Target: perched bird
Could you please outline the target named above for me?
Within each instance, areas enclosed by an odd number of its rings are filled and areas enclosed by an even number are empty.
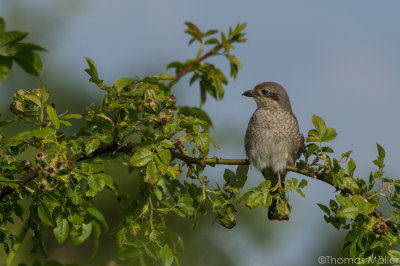
[[[290,207],[284,194],[284,186],[283,182],[286,174],[286,165],[294,165],[300,154],[304,141],[302,136],[299,132],[298,122],[292,110],[288,95],[282,86],[274,82],[264,82],[255,86],[253,90],[249,90],[243,93],[244,96],[251,97],[255,100],[257,107],[249,122],[245,137],[245,150],[251,166],[261,171],[266,179],[271,181],[272,197],[272,202],[268,212],[268,218],[271,220],[289,220]]]

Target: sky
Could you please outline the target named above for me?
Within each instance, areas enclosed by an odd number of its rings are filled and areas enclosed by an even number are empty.
[[[246,22],[247,43],[237,45],[233,52],[244,64],[236,80],[231,79],[222,101],[208,100],[204,108],[210,115],[214,124],[212,135],[222,148],[210,154],[227,158],[244,158],[244,136],[248,121],[256,106],[254,102],[241,95],[243,91],[251,89],[260,82],[273,81],[282,84],[289,94],[294,112],[298,119],[301,131],[305,136],[312,126],[311,119],[313,113],[321,116],[329,127],[334,127],[340,135],[330,145],[338,154],[353,149],[352,157],[357,163],[356,175],[366,178],[371,170],[375,170],[371,162],[377,156],[376,141],[386,149],[387,176],[397,178],[400,172],[398,167],[400,144],[398,140],[400,128],[399,120],[400,76],[400,18],[398,14],[400,2],[392,0],[380,1],[363,0],[343,1],[297,0],[265,1],[214,1],[210,0],[194,1],[172,0],[134,1],[124,0],[110,1],[102,0],[66,1],[26,0],[0,0],[0,16],[4,16],[9,25],[8,29],[22,29],[45,36],[49,20],[57,29],[43,45],[49,50],[49,54],[43,55],[45,68],[43,78],[49,80],[48,86],[55,84],[54,75],[61,75],[76,82],[81,86],[70,90],[88,95],[96,102],[100,96],[83,71],[86,67],[84,57],[90,57],[95,60],[102,78],[109,84],[120,77],[140,75],[151,75],[166,71],[165,67],[169,62],[193,57],[197,47],[187,46],[189,38],[184,33],[184,21],[192,21],[204,30],[212,28],[223,30],[240,22]],[[276,244],[266,248],[256,243],[252,243],[245,228],[240,227],[232,231],[217,230],[220,243],[226,245],[227,250],[235,250],[237,265],[275,265],[279,261],[285,265],[302,264],[309,265],[316,264],[317,254],[310,254],[310,247],[324,244],[325,237],[337,232],[321,220],[323,215],[315,203],[326,203],[335,195],[332,188],[315,180],[309,180],[309,186],[305,189],[306,199],[293,194],[294,208],[290,223],[268,223],[265,215],[259,219],[265,219],[265,226],[273,228],[272,237]],[[183,79],[175,88],[178,99],[183,105],[199,106],[198,86],[189,87],[187,79]],[[259,173],[251,170],[249,183],[255,185],[263,179]],[[26,12],[32,9],[32,17],[10,17],[11,12]],[[228,72],[228,63],[218,60],[219,67]],[[221,175],[223,167],[209,171],[210,175]],[[6,84],[0,84],[1,93],[7,90]],[[280,249],[284,245],[287,252],[283,254]]]

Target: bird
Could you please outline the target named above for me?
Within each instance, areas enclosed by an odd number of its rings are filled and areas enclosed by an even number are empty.
[[[249,121],[245,136],[245,147],[246,155],[252,167],[262,172],[265,179],[271,181],[270,193],[272,197],[272,201],[268,211],[268,218],[271,220],[289,220],[290,210],[291,208],[284,193],[284,183],[286,172],[286,165],[294,165],[296,161],[300,156],[304,141],[303,137],[300,133],[297,119],[292,110],[288,94],[280,84],[273,82],[264,82],[257,85],[251,90],[246,91],[241,95],[253,98],[257,104],[257,108],[251,117]]]

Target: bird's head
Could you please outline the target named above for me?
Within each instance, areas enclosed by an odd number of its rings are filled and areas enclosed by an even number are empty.
[[[257,85],[251,90],[246,91],[241,95],[249,97],[253,97],[256,103],[259,108],[281,108],[292,113],[292,110],[288,95],[285,90],[280,84],[273,82],[264,82]]]

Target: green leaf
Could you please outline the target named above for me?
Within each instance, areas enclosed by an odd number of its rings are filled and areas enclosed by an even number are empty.
[[[299,188],[303,188],[308,185],[308,184],[307,180],[303,179],[302,179],[299,184],[298,187]]]
[[[348,161],[347,166],[347,170],[350,177],[353,177],[354,172],[356,168],[356,164],[354,162],[352,158]]]
[[[245,205],[251,209],[252,209],[258,206],[262,203],[263,197],[262,193],[259,191],[254,191],[253,193],[249,195],[249,196],[246,200],[246,201]]]
[[[167,171],[167,173],[171,178],[176,179],[180,174],[181,173],[180,168],[180,164],[177,163],[172,166],[168,166]]]
[[[88,64],[89,68],[84,71],[87,72],[91,78],[88,80],[96,84],[100,89],[104,89],[103,80],[100,80],[98,76],[97,68],[95,62],[90,58],[87,57],[85,58]]]
[[[157,74],[153,77],[159,80],[174,80],[174,77],[167,73],[161,73]]]
[[[328,142],[334,140],[338,134],[337,133],[335,129],[333,128],[327,128],[324,134],[323,136],[322,134],[321,141],[324,142]]]
[[[331,199],[329,202],[329,207],[332,211],[332,212],[336,213],[338,209],[338,205],[337,202]]]
[[[308,134],[306,141],[307,142],[320,142],[321,140],[320,136],[318,132],[315,130],[313,129],[309,131]]]
[[[69,224],[67,220],[60,215],[56,218],[56,226],[57,227],[53,228],[53,233],[55,237],[59,244],[60,244],[64,243],[67,238],[69,234]]]
[[[89,205],[87,208],[88,213],[99,221],[103,226],[105,231],[108,231],[108,225],[105,219],[103,214],[96,208],[92,205]]]
[[[27,94],[22,97],[32,102],[37,105],[37,106],[42,107],[41,99],[36,95],[31,94]]]
[[[169,164],[171,160],[171,154],[170,150],[162,148],[163,147],[158,146],[156,149],[157,153],[161,160],[164,164]]]
[[[4,33],[5,32],[5,28],[6,24],[4,19],[1,17],[0,18],[0,35]]]
[[[366,202],[362,197],[358,195],[354,195],[352,199],[353,202],[356,207],[361,211],[363,211],[366,204]]]
[[[38,213],[39,217],[42,221],[45,224],[52,227],[54,226],[53,220],[50,212],[47,206],[42,202],[40,202],[38,206]]]
[[[249,166],[247,165],[239,165],[236,169],[236,176],[237,178],[246,180],[247,179],[248,169],[249,171]]]
[[[191,216],[194,214],[193,201],[193,200],[189,195],[185,195],[179,198],[177,206],[179,207],[181,211],[183,211],[186,215],[190,217]]]
[[[197,149],[201,152],[201,156],[205,156],[208,154],[209,150],[209,138],[207,133],[200,133],[196,135],[194,139],[195,141],[195,145]]]
[[[317,204],[320,208],[320,209],[326,213],[328,215],[330,215],[330,211],[328,207],[322,204],[317,203]]]
[[[94,237],[94,244],[93,251],[91,255],[92,259],[95,256],[98,250],[100,238],[101,232],[101,227],[96,221],[92,221],[91,224],[93,225]]]
[[[366,214],[368,215],[369,214],[373,212],[375,208],[374,209],[374,205],[368,202],[364,205],[364,206],[362,211]]]
[[[316,115],[313,115],[312,118],[312,122],[315,128],[321,137],[322,136],[325,134],[326,130],[326,125],[323,119],[320,117]]]
[[[312,154],[318,150],[319,150],[320,147],[317,145],[313,143],[311,143],[307,145],[306,150],[308,156],[312,156],[310,155]],[[307,141],[309,141],[308,139]]]
[[[80,235],[78,236],[73,236],[72,239],[72,245],[75,246],[80,244],[86,241],[90,236],[93,228],[92,223],[88,223],[90,224],[82,224],[82,230]]]
[[[173,253],[169,247],[166,243],[160,251],[160,256],[162,264],[162,266],[168,266],[172,265],[173,261]]]
[[[25,38],[28,34],[27,32],[17,31],[12,31],[8,32],[0,34],[0,47],[16,42],[17,42]]]
[[[352,219],[356,217],[359,213],[360,212],[357,207],[346,207],[341,209],[340,209],[338,213],[337,214],[338,217],[348,219]]]
[[[208,131],[209,126],[213,127],[213,125],[211,119],[205,111],[199,108],[193,107],[179,107],[178,112],[180,114],[197,118],[205,122],[206,127],[205,130]]]
[[[336,196],[336,198],[340,204],[344,207],[354,207],[354,205],[352,201],[349,197],[343,196]]]
[[[385,151],[381,145],[377,143],[376,142],[377,146],[378,154],[378,158],[382,160],[383,161],[385,157]]]
[[[259,187],[265,190],[266,191],[267,189],[268,191],[271,186],[271,180],[264,180],[264,181],[260,183]]]
[[[91,174],[87,176],[87,181],[89,188],[90,189],[86,191],[86,196],[92,197],[96,196],[98,192],[99,192],[105,187],[105,183],[103,179],[99,175],[95,174]]]
[[[6,53],[11,54],[9,53],[22,52],[28,52],[33,50],[42,51],[47,51],[46,49],[38,45],[29,43],[15,43],[11,45],[6,49]]]
[[[227,54],[225,55],[231,63],[236,65],[240,68],[242,68],[242,65],[241,61],[234,56]]]
[[[125,87],[135,81],[135,79],[127,77],[123,78],[122,78],[114,82],[113,85],[118,89],[116,90],[120,91]]]
[[[37,76],[42,74],[43,69],[43,65],[41,60],[39,56],[36,52],[32,51],[29,51],[25,52],[19,52],[14,55],[14,59],[17,64],[28,73]]]
[[[97,150],[100,145],[100,143],[99,139],[92,139],[88,141],[85,146],[85,150],[87,154],[91,154],[92,153],[96,150]]]
[[[146,182],[151,184],[155,184],[158,180],[158,173],[156,165],[154,161],[150,161],[147,165],[146,170],[146,174],[144,180]]]
[[[56,111],[51,105],[47,105],[46,108],[47,113],[50,119],[56,130],[58,130],[60,126],[60,123],[58,117],[56,113]]]
[[[68,115],[64,115],[63,118],[64,119],[82,119],[82,115],[78,114],[66,114]]]
[[[104,181],[105,185],[111,189],[115,189],[114,185],[114,181],[112,177],[109,175],[105,173],[98,173],[93,175],[97,176],[96,177],[100,178]]]
[[[396,250],[390,250],[387,252],[390,257],[396,261],[395,263],[399,263],[400,261],[400,251]]]
[[[265,207],[267,207],[271,206],[272,202],[272,197],[270,193],[268,193],[264,192],[263,195],[262,201],[262,205]]]
[[[344,185],[350,187],[353,191],[354,192],[359,192],[359,187],[357,183],[353,178],[349,177],[344,177],[343,182]]]
[[[153,159],[153,152],[151,152],[149,148],[145,147],[142,147],[133,154],[130,160],[130,164],[133,166],[143,166],[145,165]]]
[[[2,82],[2,83],[6,81],[8,77],[11,70],[12,64],[12,59],[8,57],[2,56],[0,56],[0,82]]]

